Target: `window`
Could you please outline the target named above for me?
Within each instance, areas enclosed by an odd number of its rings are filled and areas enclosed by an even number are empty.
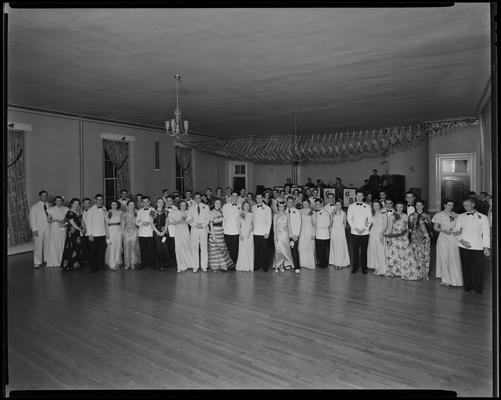
[[[155,149],[154,158],[155,162],[154,167],[155,170],[160,170],[160,164],[159,166],[160,158],[159,153],[160,155],[159,147],[159,143],[157,140],[155,143]]]
[[[106,208],[109,208],[110,201],[117,198],[117,176],[115,167],[110,159],[105,149],[104,152],[104,196],[105,204]]]
[[[185,180],[184,176],[183,171],[179,162],[178,157],[176,157],[176,190],[183,196],[185,189]]]
[[[242,188],[248,190],[247,185],[247,164],[240,162],[234,163],[236,162],[230,162],[229,166],[229,170],[230,174],[229,179],[230,185],[232,186],[233,190],[239,193]]]

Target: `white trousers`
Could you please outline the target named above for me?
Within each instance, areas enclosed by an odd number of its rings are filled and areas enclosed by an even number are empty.
[[[34,265],[41,265],[42,263],[47,261],[49,239],[48,241],[49,233],[49,228],[42,231],[38,230],[38,236],[33,236],[34,242]]]
[[[191,232],[192,251],[193,263],[193,271],[197,271],[200,267],[205,271],[208,267],[208,233],[206,229],[202,229],[194,227],[192,227]],[[200,254],[198,253],[200,248]]]

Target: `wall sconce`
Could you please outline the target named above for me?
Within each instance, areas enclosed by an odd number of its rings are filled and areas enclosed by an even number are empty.
[[[410,172],[414,173],[416,172],[416,168],[415,165],[410,165],[409,168]]]

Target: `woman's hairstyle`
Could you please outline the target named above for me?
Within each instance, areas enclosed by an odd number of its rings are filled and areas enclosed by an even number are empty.
[[[442,206],[445,207],[449,202],[454,204],[454,200],[450,199],[444,199],[442,202]]]
[[[79,203],[80,203],[80,199],[75,197],[76,198],[72,198],[69,204],[70,206],[74,205],[72,204],[77,201]]]
[[[117,206],[118,209],[119,203],[116,199],[112,199],[111,201],[110,199],[109,206],[110,210],[112,208],[112,204],[115,203]]]
[[[162,197],[158,197],[156,200],[155,204],[157,204],[160,199],[162,202],[162,209],[166,208],[165,207],[165,202],[163,198]]]
[[[137,193],[139,194],[136,194],[136,198],[139,197],[143,198],[143,195],[141,193]]]
[[[54,202],[58,199],[62,200],[60,201],[63,202],[64,202],[64,198],[60,195],[56,195],[54,198]]]
[[[375,214],[374,205],[377,204],[378,204],[380,209],[382,208],[382,203],[378,200],[376,200],[372,202],[372,212],[373,216]]]
[[[128,207],[130,203],[131,205],[131,203],[135,205],[135,201],[131,200],[130,199],[127,203],[127,205]]]
[[[243,211],[244,210],[244,206],[245,204],[249,205],[249,212],[252,212],[252,208],[250,202],[246,200],[242,202],[241,207],[242,211]],[[244,213],[242,212],[241,214],[241,218],[244,219],[245,217]]]
[[[180,207],[182,205],[180,204],[185,204],[185,205],[187,209],[187,202],[185,200],[181,200],[179,204]]]
[[[415,204],[420,203],[423,205],[423,208],[426,208],[426,203],[423,199],[419,199],[415,201]]]
[[[343,204],[342,200],[338,199],[336,199],[334,203],[334,204],[338,204],[338,203],[342,205],[343,205]]]

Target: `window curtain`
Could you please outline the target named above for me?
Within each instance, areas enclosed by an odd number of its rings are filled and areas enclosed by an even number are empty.
[[[14,246],[32,241],[32,233],[29,224],[29,210],[27,201],[25,175],[24,154],[24,132],[12,129],[8,129],[7,144],[7,192],[8,196],[7,207],[8,246]]]
[[[126,189],[130,191],[130,179],[129,156],[129,146],[128,142],[122,141],[103,140],[104,149],[106,150],[111,161],[115,167],[117,176],[118,192],[119,194],[121,190]]]
[[[181,168],[181,172],[184,179],[184,186],[185,190],[193,190],[193,185],[192,162],[192,148],[187,148],[176,146],[176,158],[177,162]]]

